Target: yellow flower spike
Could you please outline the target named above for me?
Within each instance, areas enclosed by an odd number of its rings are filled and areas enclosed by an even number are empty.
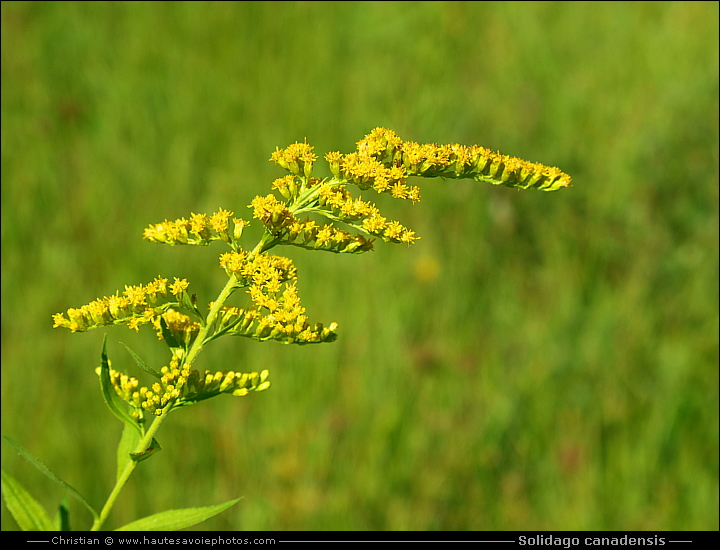
[[[332,172],[336,178],[351,181],[364,189],[371,185],[378,192],[390,192],[398,198],[409,198],[415,202],[419,199],[419,194],[416,190],[405,194],[394,184],[403,183],[408,175],[427,177],[465,178],[524,189],[533,188],[549,191],[571,186],[572,178],[558,169],[497,153],[478,145],[468,146],[457,144],[440,145],[403,141],[393,131],[382,128],[376,128],[358,143],[357,152],[339,158],[336,154],[331,158],[339,164],[338,173]],[[382,168],[373,163],[379,162]]]
[[[209,218],[206,214],[191,213],[189,221],[184,218],[171,221],[166,220],[162,223],[149,226],[143,231],[143,238],[155,243],[174,245],[207,245],[214,240],[222,240],[229,243],[228,220],[232,213],[221,208]]]
[[[347,154],[331,152],[324,155],[333,177],[322,179],[311,176],[316,157],[313,147],[304,142],[276,149],[270,159],[291,173],[272,182],[273,194],[255,197],[249,206],[264,226],[265,233],[251,252],[241,249],[239,241],[248,222],[233,217],[233,213],[221,208],[211,215],[192,212],[189,216],[147,226],[142,237],[152,242],[173,245],[206,245],[215,240],[223,240],[232,250],[220,256],[220,265],[231,278],[205,316],[198,310],[195,298],[187,295],[188,281],[177,277],[172,284],[160,277],[147,285],[127,286],[123,292],[53,315],[53,326],[79,331],[120,323],[136,330],[144,324],[152,324],[161,335],[167,337],[174,352],[169,366],[161,368],[160,380],[148,388],[140,386],[135,378],[111,370],[110,381],[116,393],[130,405],[130,416],[140,422],[145,411],[155,415],[223,393],[241,395],[269,388],[268,371],[244,373],[189,370],[199,351],[214,338],[228,334],[254,339],[300,344],[331,342],[337,338],[337,323],[310,325],[295,284],[298,272],[290,259],[266,253],[273,247],[285,244],[340,253],[358,253],[372,250],[374,241],[364,235],[371,235],[389,242],[413,244],[418,238],[414,232],[397,221],[387,221],[375,204],[351,195],[350,185],[414,202],[420,199],[419,187],[407,183],[410,176],[454,178],[466,178],[523,189],[534,188],[549,191],[572,185],[570,176],[555,168],[512,157],[475,145],[419,143],[403,141],[394,131],[377,127],[357,143],[357,151]],[[243,287],[249,300],[243,309],[224,304],[228,296]],[[322,216],[330,221],[321,225],[302,215]],[[355,235],[337,225],[345,224],[363,233]],[[196,314],[202,325],[174,308]]]
[[[157,278],[154,282],[146,286],[126,286],[123,296],[114,295],[97,300],[78,308],[70,308],[67,312],[67,319],[60,313],[53,315],[54,327],[63,327],[75,332],[90,330],[98,327],[116,324],[127,324],[132,330],[139,330],[140,326],[153,322],[168,302],[165,287],[168,279]]]

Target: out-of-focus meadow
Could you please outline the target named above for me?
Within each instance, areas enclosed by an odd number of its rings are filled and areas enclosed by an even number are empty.
[[[340,323],[340,339],[334,344],[301,347],[223,338],[204,351],[197,366],[214,370],[271,369],[272,389],[242,398],[222,397],[172,414],[158,435],[163,451],[138,467],[111,516],[108,529],[165,509],[210,505],[243,495],[241,503],[198,527],[219,530],[718,529],[718,7],[714,2],[528,3],[453,2],[265,3],[2,2],[2,430],[100,507],[113,485],[120,423],[105,409],[95,373],[104,332],[114,368],[138,372],[122,341],[158,368],[169,361],[151,330],[104,329],[78,334],[52,327],[51,315],[160,276],[187,277],[202,303],[214,299],[226,279],[216,260],[225,247],[162,247],[140,239],[148,224],[224,207],[249,220],[249,201],[286,172],[267,160],[274,149],[307,138],[321,158],[328,151],[349,152],[375,125],[391,128],[407,141],[478,144],[571,173],[575,187],[552,193],[513,190],[470,181],[414,180],[423,188],[420,204],[376,198],[384,215],[410,226],[423,238],[412,246],[377,243],[375,252],[357,256],[283,249],[298,265],[300,292],[312,320]],[[3,465],[54,514],[63,493],[3,443]],[[90,516],[72,501],[73,528],[88,528]],[[2,529],[17,528],[3,505]],[[260,232],[251,226],[247,242],[252,247]],[[330,174],[321,159],[316,172]]]

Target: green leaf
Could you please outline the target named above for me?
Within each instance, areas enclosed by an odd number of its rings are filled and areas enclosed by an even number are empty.
[[[123,432],[117,449],[117,469],[116,480],[118,480],[124,471],[128,463],[131,459],[131,455],[136,448],[140,440],[140,434],[135,430],[131,428],[128,424],[124,424]]]
[[[68,504],[67,495],[65,495],[60,505],[59,505],[57,514],[55,520],[55,530],[64,531],[70,531],[69,511]]]
[[[50,521],[44,508],[8,473],[2,470],[2,491],[7,507],[18,524],[23,531],[50,531],[55,530],[55,525]]]
[[[181,307],[193,312],[197,317],[201,319],[204,324],[205,321],[205,317],[197,305],[197,298],[195,294],[193,294],[190,296],[184,291],[179,302]]]
[[[98,514],[83,496],[71,486],[58,477],[28,451],[8,437],[3,435],[4,439],[9,442],[24,459],[34,466],[47,477],[60,485],[72,496],[82,503],[91,513],[94,519],[97,519]]]
[[[158,379],[162,379],[162,374],[154,369],[148,365],[131,349],[125,344],[121,342],[121,343],[131,355],[137,364],[140,368],[154,377]]]
[[[103,340],[103,347],[101,357],[100,384],[103,397],[110,411],[121,421],[132,426],[142,435],[142,432],[140,427],[127,410],[127,405],[117,394],[110,379],[110,370],[106,348],[106,335]]]
[[[130,453],[130,457],[133,461],[140,462],[145,460],[154,454],[162,450],[159,444],[154,437],[149,447],[142,452],[134,453]]]
[[[165,343],[172,349],[184,349],[183,344],[179,343],[168,327],[166,322],[162,316],[160,319],[161,326],[161,330]]]
[[[219,505],[197,508],[192,508],[176,510],[171,510],[152,515],[130,523],[117,529],[117,531],[169,531],[187,528],[202,522],[218,514],[237,503],[237,502],[242,499],[238,498]]]

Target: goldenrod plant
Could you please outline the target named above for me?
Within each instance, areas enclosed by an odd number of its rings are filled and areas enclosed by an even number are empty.
[[[338,324],[311,323],[297,291],[298,270],[289,258],[268,253],[281,245],[344,254],[360,254],[373,250],[376,241],[412,244],[418,239],[414,231],[382,215],[377,205],[353,194],[352,190],[372,191],[415,202],[420,201],[420,188],[409,183],[410,176],[468,179],[523,189],[557,190],[571,185],[571,177],[558,169],[500,154],[479,146],[422,144],[403,140],[393,131],[378,127],[357,143],[357,150],[347,155],[332,151],[324,156],[332,176],[320,178],[312,175],[317,157],[309,143],[296,143],[272,153],[271,160],[289,173],[271,183],[274,193],[253,198],[249,206],[253,216],[265,229],[259,241],[253,248],[244,248],[240,241],[249,222],[222,208],[210,215],[191,213],[189,217],[153,224],[144,230],[143,239],[155,244],[207,246],[218,240],[230,248],[219,256],[219,265],[229,277],[224,287],[210,305],[201,308],[186,279],[158,277],[146,285],[125,286],[125,290],[53,316],[54,326],[80,332],[113,325],[126,325],[135,331],[148,324],[169,349],[168,364],[158,369],[146,364],[137,354],[127,348],[137,365],[156,380],[149,386],[142,386],[137,378],[111,368],[104,340],[98,369],[102,394],[109,409],[125,426],[118,449],[116,483],[99,513],[88,501],[15,442],[6,438],[25,458],[87,507],[93,518],[91,530],[101,530],[123,486],[138,465],[161,449],[155,435],[171,411],[223,394],[243,396],[270,388],[268,369],[250,372],[198,370],[197,357],[209,343],[222,336],[239,336],[263,342],[268,341],[301,345],[332,343],[337,337]],[[2,485],[6,504],[22,530],[68,530],[69,523],[66,503],[61,504],[56,518],[52,520],[38,502],[10,475],[2,471]],[[119,530],[170,530],[190,527],[234,505],[237,499],[219,505],[162,512],[127,524]],[[229,306],[228,299],[238,291],[244,292],[245,307]]]

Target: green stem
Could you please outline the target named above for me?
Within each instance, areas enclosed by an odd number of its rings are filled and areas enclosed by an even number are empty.
[[[121,475],[119,476],[113,489],[105,503],[99,515],[91,527],[91,531],[99,531],[109,514],[122,489],[137,465],[138,462],[128,457],[128,461]],[[172,404],[168,404],[162,412],[162,415],[157,416],[148,430],[137,446],[134,452],[139,453],[144,452],[151,444],[155,434],[166,417]]]
[[[204,347],[208,333],[215,322],[222,307],[234,290],[238,280],[236,276],[232,275],[218,296],[186,357],[184,362],[187,367],[191,366],[195,359]],[[115,485],[98,516],[91,527],[91,531],[99,531],[107,518],[121,491],[139,462],[129,457],[124,469],[118,478]],[[144,453],[152,443],[154,436],[174,404],[172,401],[162,410],[162,414],[156,417],[149,428],[136,447],[134,453]],[[252,252],[253,256],[274,247],[274,239],[272,235],[266,232]]]
[[[214,324],[220,310],[229,296],[231,295],[238,281],[236,276],[232,275],[216,299],[209,313],[205,323],[201,328],[185,360],[185,365],[190,366],[203,348],[205,344],[205,339],[210,329]]]
[[[207,334],[214,323],[222,306],[233,291],[237,278],[233,275],[229,279],[211,308],[205,324],[200,330],[185,360],[185,365],[190,366],[203,348]],[[128,457],[128,461],[98,516],[92,526],[91,531],[98,531],[102,527],[124,486],[139,462]],[[154,436],[165,419],[173,405],[172,401],[162,410],[162,414],[157,416],[135,449],[133,453],[141,453],[147,450],[151,444]],[[266,244],[263,238],[256,248],[257,251],[262,251],[262,247]]]

